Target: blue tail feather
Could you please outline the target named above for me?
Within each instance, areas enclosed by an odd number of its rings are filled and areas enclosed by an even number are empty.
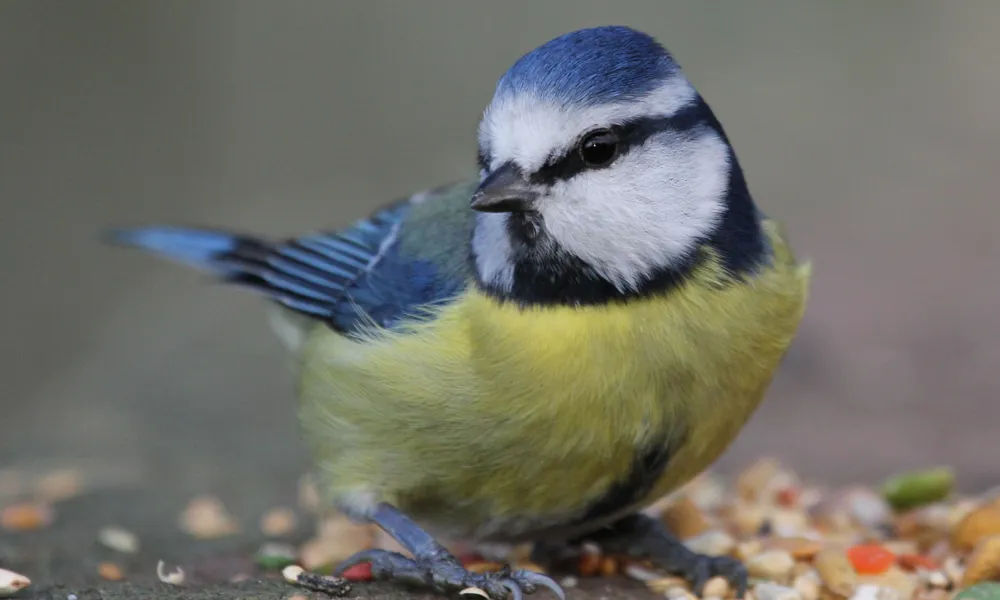
[[[220,267],[216,262],[220,257],[232,252],[236,249],[241,237],[227,232],[171,227],[147,227],[143,228],[110,230],[104,234],[104,240],[110,244],[143,249],[173,260],[205,271],[219,273]]]

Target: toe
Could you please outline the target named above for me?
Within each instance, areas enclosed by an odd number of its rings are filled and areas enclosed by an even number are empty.
[[[740,561],[726,557],[724,558],[716,559],[713,570],[717,575],[725,578],[735,590],[737,598],[743,598],[747,590],[749,576],[746,568]]]
[[[550,577],[533,571],[521,570],[516,575],[517,579],[525,588],[531,591],[540,586],[548,589],[554,593],[560,600],[565,600],[565,593],[559,584]]]
[[[345,571],[350,568],[359,564],[366,563],[372,563],[374,571],[375,565],[382,553],[376,549],[371,549],[358,552],[344,560],[333,572],[333,576],[342,576]]]
[[[499,583],[510,592],[511,600],[523,600],[523,593],[519,584],[511,578],[500,580]]]

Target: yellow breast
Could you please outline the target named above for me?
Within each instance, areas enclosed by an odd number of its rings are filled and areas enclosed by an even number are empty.
[[[746,282],[724,282],[722,271],[709,259],[690,282],[663,296],[602,306],[521,308],[469,291],[459,301],[439,310],[434,320],[413,324],[398,332],[374,331],[361,341],[319,331],[307,343],[300,386],[303,424],[333,498],[362,493],[397,503],[418,516],[448,510],[452,519],[476,522],[545,514],[555,521],[597,499],[629,472],[638,447],[665,434],[683,433],[685,441],[649,495],[660,496],[696,475],[726,448],[758,404],[798,326],[805,304],[809,270],[796,264],[777,232],[771,231],[774,264]]]

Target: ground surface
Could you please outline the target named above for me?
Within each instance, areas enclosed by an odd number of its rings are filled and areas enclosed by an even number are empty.
[[[222,540],[196,541],[179,531],[175,524],[174,505],[163,492],[149,490],[145,492],[103,492],[88,494],[61,504],[57,522],[47,530],[22,534],[5,534],[0,540],[0,565],[30,575],[34,584],[16,598],[64,600],[73,593],[81,600],[103,600],[149,598],[164,600],[283,598],[300,593],[312,599],[326,596],[295,588],[284,582],[279,574],[259,572],[251,557],[261,542],[253,528],[249,533]],[[570,590],[570,597],[577,600],[588,600],[654,597],[638,583],[623,579],[591,579]],[[143,545],[140,552],[125,559],[96,543],[95,532],[110,522],[134,523]],[[421,595],[382,583],[356,583],[347,598],[415,598]],[[187,576],[183,587],[167,585],[158,581],[155,568],[159,560],[182,567]],[[98,564],[110,560],[122,567],[128,578],[127,582],[106,582],[96,576]],[[229,581],[237,575],[249,575],[249,580],[234,583]],[[542,592],[537,598],[552,598]],[[289,539],[303,540],[303,534]]]

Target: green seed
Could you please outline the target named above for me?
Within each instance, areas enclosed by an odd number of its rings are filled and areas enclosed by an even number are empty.
[[[893,508],[897,510],[906,510],[945,499],[951,493],[954,483],[954,472],[945,466],[932,469],[911,472],[892,477],[883,484],[882,491],[883,495]]]
[[[283,544],[268,543],[262,546],[255,556],[255,560],[260,567],[269,571],[280,570],[287,566],[295,563],[296,557],[296,550],[290,546]]]
[[[1000,599],[1000,583],[994,582],[985,582],[976,584],[961,591],[955,596],[954,600],[996,600]]]

